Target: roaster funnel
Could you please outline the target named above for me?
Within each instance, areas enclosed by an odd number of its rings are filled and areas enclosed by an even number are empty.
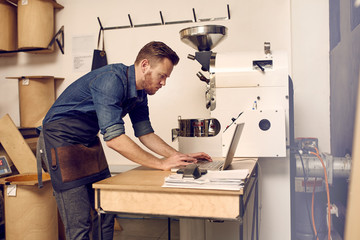
[[[199,26],[186,28],[180,31],[180,37],[182,41],[190,46],[196,50],[201,51],[208,51],[212,50],[215,46],[223,40],[227,33],[227,29],[225,26],[215,25],[206,25],[204,26]]]

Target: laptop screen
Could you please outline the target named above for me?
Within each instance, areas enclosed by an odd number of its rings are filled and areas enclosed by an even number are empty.
[[[240,138],[244,125],[244,123],[242,123],[237,125],[236,126],[230,145],[225,159],[225,160],[222,170],[224,170],[228,168],[231,164],[237,148]]]

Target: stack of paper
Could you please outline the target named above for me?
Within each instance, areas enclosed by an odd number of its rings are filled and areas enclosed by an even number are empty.
[[[224,190],[240,190],[243,186],[244,180],[249,174],[249,169],[241,169],[239,170],[213,171],[208,171],[208,173],[204,175],[197,179],[183,178],[183,174],[172,174],[165,178],[165,181],[162,187],[185,188],[213,189]]]

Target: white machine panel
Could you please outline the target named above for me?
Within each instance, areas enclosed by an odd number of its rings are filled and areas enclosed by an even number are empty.
[[[216,106],[215,110],[211,112],[211,117],[215,118],[221,123],[221,130],[217,137],[221,138],[222,146],[222,155],[225,156],[235,127],[231,126],[224,132],[225,128],[232,123],[232,119],[237,119],[235,123],[245,122],[243,133],[237,150],[235,156],[240,157],[286,157],[287,131],[286,133],[287,126],[286,122],[288,115],[288,107],[287,88],[283,87],[248,87],[244,88],[216,88]],[[267,119],[271,127],[267,130],[261,130],[259,124],[262,119]],[[243,113],[238,117],[241,112]]]
[[[287,86],[288,84],[287,77],[288,79],[287,56],[285,52],[274,52],[270,55],[266,55],[262,52],[241,52],[241,54],[234,52],[230,53],[217,53],[215,62],[215,66],[211,66],[210,71],[211,73],[211,77],[215,79],[216,88],[243,87],[252,87],[259,86],[263,87],[270,86]],[[261,71],[254,63],[254,61],[268,61],[272,63],[272,65],[264,65],[264,71]]]
[[[245,122],[244,130],[243,130],[238,147],[235,154],[236,156],[247,157],[286,157],[286,142],[285,111],[282,109],[273,109],[271,110],[253,110],[245,111],[242,117],[240,118],[222,134],[222,152],[223,156],[226,154],[235,128],[235,124],[238,123]]]

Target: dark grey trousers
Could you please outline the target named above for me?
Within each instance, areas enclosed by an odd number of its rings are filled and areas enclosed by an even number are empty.
[[[94,208],[94,190],[90,184],[60,192],[54,191],[61,218],[64,224],[66,233],[66,239],[71,240],[86,240],[91,238],[89,238],[91,231],[94,240],[98,238],[98,215]],[[102,239],[107,240],[113,240],[114,224],[114,219],[115,215],[106,214],[102,214]]]

